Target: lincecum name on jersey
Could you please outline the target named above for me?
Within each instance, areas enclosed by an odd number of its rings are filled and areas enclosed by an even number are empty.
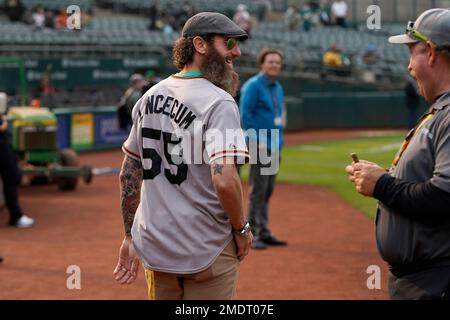
[[[169,96],[159,95],[152,95],[148,97],[145,109],[145,115],[152,114],[161,114],[166,116],[174,120],[177,125],[181,128],[187,129],[196,118],[197,116],[186,106],[173,97]]]

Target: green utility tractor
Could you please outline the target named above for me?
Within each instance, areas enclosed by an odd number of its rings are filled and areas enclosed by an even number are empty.
[[[91,183],[93,176],[91,166],[80,166],[77,153],[71,149],[58,150],[57,145],[57,120],[54,114],[48,108],[18,107],[11,107],[8,112],[8,116],[12,138],[13,147],[20,160],[20,168],[22,176],[26,176],[30,177],[32,183],[37,181],[56,184],[60,190],[74,190],[77,186],[80,177],[87,183]]]

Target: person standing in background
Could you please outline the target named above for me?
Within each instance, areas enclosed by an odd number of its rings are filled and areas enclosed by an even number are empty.
[[[239,4],[237,7],[237,10],[233,18],[233,21],[248,34],[249,37],[251,37],[251,32],[253,24],[252,19],[248,11],[247,10],[247,6],[243,4]]]
[[[130,85],[125,92],[121,98],[118,109],[119,128],[127,130],[132,127],[132,117],[131,119],[132,110],[137,101],[142,97],[143,93],[143,89],[146,84],[146,80],[144,76],[140,73],[136,73],[131,75],[129,81]]]
[[[331,9],[332,14],[335,19],[335,23],[339,26],[345,28],[347,27],[346,18],[347,20],[348,8],[347,3],[343,0],[337,0],[333,2]]]
[[[3,10],[10,20],[10,21],[15,22],[21,21],[26,9],[23,4],[21,0],[8,0],[4,2],[4,5]]]
[[[8,125],[2,114],[0,112],[0,176],[2,180],[4,197],[10,216],[9,225],[21,228],[28,228],[34,225],[34,219],[31,218],[23,214],[23,211],[19,203],[18,192],[18,187],[20,176],[17,164],[17,158],[10,143],[10,136],[8,130]]]
[[[249,182],[251,186],[250,198],[248,215],[250,224],[255,237],[252,245],[253,249],[265,249],[268,245],[275,246],[286,246],[287,242],[276,238],[268,228],[269,213],[268,209],[269,201],[275,186],[276,174],[263,174],[262,169],[268,165],[261,162],[260,154],[268,154],[272,162],[274,156],[278,162],[283,140],[283,88],[277,79],[281,70],[283,57],[280,50],[269,48],[264,48],[257,57],[257,63],[261,72],[252,77],[244,83],[241,90],[240,105],[241,119],[245,130],[252,129],[256,131],[256,142],[258,146],[258,158],[256,163],[250,165],[250,173]],[[271,129],[279,131],[277,141],[273,141],[271,135]],[[268,130],[268,136],[261,135],[260,129]]]

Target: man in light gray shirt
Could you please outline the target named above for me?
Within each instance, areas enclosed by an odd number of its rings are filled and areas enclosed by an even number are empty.
[[[130,134],[123,146],[125,156],[120,177],[122,209],[125,228],[125,238],[121,246],[118,264],[114,272],[117,281],[129,284],[136,279],[139,260],[144,264],[151,299],[230,299],[234,296],[240,261],[248,254],[253,237],[249,225],[244,219],[242,187],[235,165],[248,161],[249,156],[240,124],[238,108],[232,96],[236,93],[238,76],[233,70],[232,61],[241,55],[238,40],[247,39],[247,34],[228,18],[218,13],[204,12],[194,16],[187,21],[173,51],[174,63],[180,71],[155,85],[137,102],[132,112],[133,124]],[[230,130],[234,133],[233,141],[224,140]]]

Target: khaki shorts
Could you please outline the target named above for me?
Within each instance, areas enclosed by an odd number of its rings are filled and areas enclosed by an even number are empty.
[[[235,292],[240,262],[237,257],[237,251],[235,242],[233,239],[210,267],[198,273],[190,274],[178,274],[153,271],[149,269],[145,269],[146,278],[149,290],[149,299],[154,300],[227,300],[233,299]]]

